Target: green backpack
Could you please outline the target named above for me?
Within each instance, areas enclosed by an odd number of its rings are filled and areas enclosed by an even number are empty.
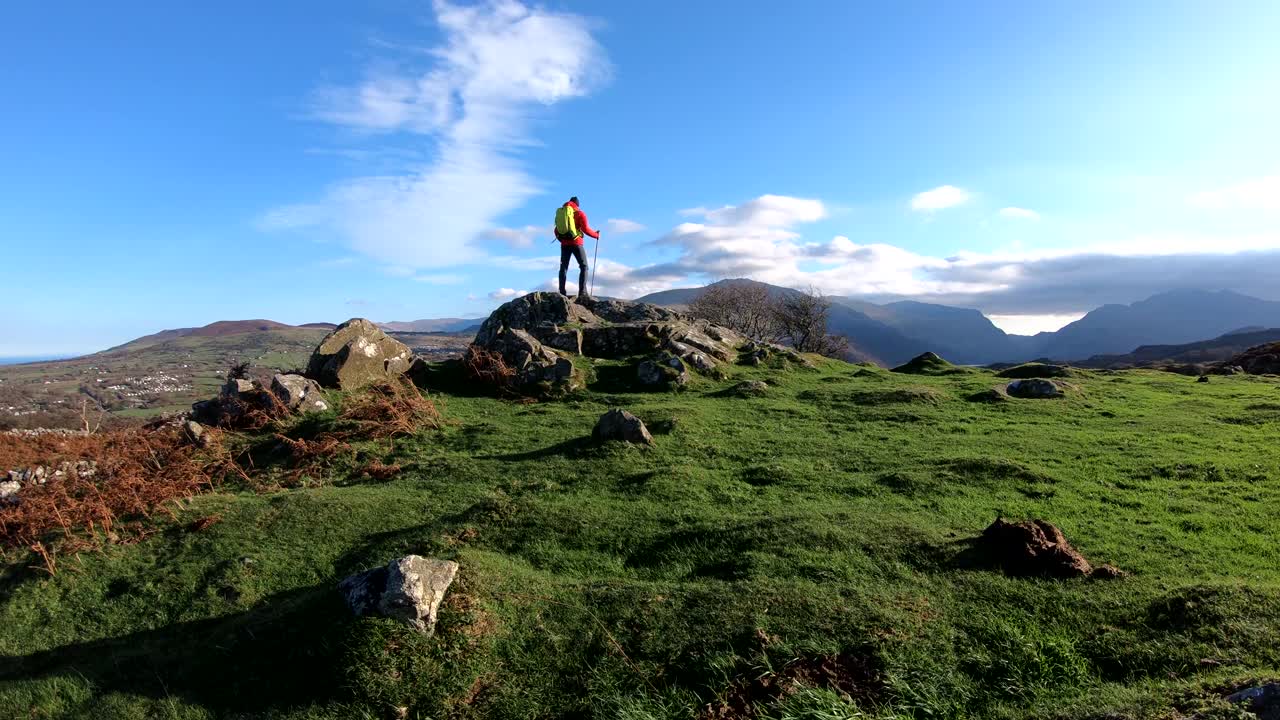
[[[575,240],[581,235],[576,226],[576,216],[575,209],[570,206],[566,205],[558,208],[555,215],[555,231],[557,239],[564,241]]]

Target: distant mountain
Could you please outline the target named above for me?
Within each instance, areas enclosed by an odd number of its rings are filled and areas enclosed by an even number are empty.
[[[1266,329],[1246,329],[1231,332],[1210,340],[1174,345],[1147,345],[1139,347],[1127,354],[1115,355],[1097,355],[1076,363],[1085,367],[1111,368],[1156,366],[1172,364],[1192,364],[1218,362],[1228,360],[1256,346],[1280,342],[1280,328]]]
[[[1043,340],[1036,354],[1063,360],[1077,360],[1103,354],[1125,354],[1137,347],[1145,345],[1194,343],[1207,338],[1216,338],[1245,326],[1280,327],[1280,302],[1265,301],[1230,291],[1177,290],[1159,294],[1130,305],[1104,305],[1054,333],[1042,333]]]
[[[900,364],[930,349],[943,354],[948,349],[919,338],[911,337],[898,329],[832,297],[833,303],[828,315],[828,331],[832,334],[844,336],[851,344],[850,359],[876,363],[887,366]],[[672,307],[688,306],[706,287],[662,291],[641,297],[637,301]],[[745,279],[720,280],[707,288],[725,284],[748,284],[765,287],[774,298],[800,292],[793,289]]]
[[[461,332],[476,328],[483,323],[484,318],[439,318],[437,319],[423,319],[411,321],[396,321],[377,323],[384,331],[393,332]]]
[[[1141,346],[1175,346],[1195,343],[1233,333],[1251,333],[1280,326],[1280,304],[1226,291],[1175,290],[1128,305],[1104,305],[1058,331],[1028,336],[1005,334],[978,310],[911,301],[878,304],[848,297],[833,296],[829,328],[832,333],[845,335],[859,350],[885,364],[898,364],[928,349],[959,364],[985,364],[1019,362],[1041,357],[1072,362],[1095,356],[1122,356]],[[689,305],[705,288],[684,288],[649,294],[639,300],[667,306]],[[1167,347],[1155,350],[1143,349],[1143,357],[1175,351]],[[786,288],[768,286],[772,293],[797,292]],[[1195,354],[1196,349],[1189,348],[1179,352]],[[731,280],[722,282],[755,282],[747,280]]]
[[[252,319],[254,320],[218,321],[200,327],[181,328],[165,330],[130,341],[101,352],[108,353],[127,348],[135,350],[184,337],[223,337],[248,333],[265,332],[298,328],[332,328],[336,326],[325,323],[310,323],[299,327],[264,319]]]

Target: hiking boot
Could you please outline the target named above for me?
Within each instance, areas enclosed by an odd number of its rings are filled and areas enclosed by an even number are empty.
[[[576,301],[577,303],[582,304],[588,302],[591,300],[590,296],[584,293],[577,294]]]

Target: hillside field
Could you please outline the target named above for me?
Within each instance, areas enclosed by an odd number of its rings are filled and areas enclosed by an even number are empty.
[[[313,349],[328,332],[328,328],[283,326],[276,322],[256,330],[220,327],[246,324],[225,321],[202,328],[157,333],[105,351],[73,359],[0,366],[0,427],[82,427],[84,413],[91,424],[115,418],[151,418],[162,414],[188,411],[194,401],[216,395],[231,365],[246,361],[255,373],[269,377],[271,373],[305,367]],[[428,359],[443,359],[461,354],[472,334],[395,333],[397,338]],[[191,332],[182,336],[172,336],[176,332]]]
[[[366,441],[292,488],[255,492],[229,481],[219,492],[196,497],[148,538],[63,560],[54,577],[34,569],[26,550],[8,550],[0,583],[0,718],[773,718],[1241,718],[1217,699],[1237,687],[1280,675],[1280,382],[1269,376],[1213,377],[1211,382],[1150,371],[1077,371],[1066,399],[977,402],[969,397],[1005,382],[982,369],[918,376],[815,358],[816,369],[732,368],[723,380],[698,377],[682,392],[627,392],[627,366],[596,360],[588,389],[564,399],[526,403],[484,395],[448,364],[435,366],[430,394],[446,419],[443,428],[393,440]],[[353,619],[334,588],[340,578],[407,553],[456,560],[461,566],[434,637],[425,638],[384,619]],[[1116,580],[1010,578],[986,561],[973,542],[997,516],[1054,522],[1094,564],[1112,563],[1130,574]],[[590,441],[591,426],[611,406],[632,410],[655,432],[652,448]],[[336,419],[330,414],[295,421],[280,432],[310,438]],[[738,397],[729,389],[752,378],[772,384],[763,397]],[[374,460],[401,466],[391,479],[377,480],[357,470]],[[261,466],[261,482],[286,478],[285,467]],[[238,442],[270,443],[271,429]]]

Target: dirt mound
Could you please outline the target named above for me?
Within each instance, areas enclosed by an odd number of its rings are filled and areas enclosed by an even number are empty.
[[[1228,367],[1242,367],[1245,372],[1253,374],[1280,374],[1280,342],[1256,346],[1249,349],[1224,364]]]
[[[1085,557],[1068,542],[1062,532],[1049,522],[1040,519],[1011,523],[998,518],[982,533],[980,544],[1008,574],[1019,576],[1035,576],[1061,578],[1082,577],[1094,575],[1100,578],[1114,578],[1123,574],[1112,566],[1093,567]]]
[[[871,657],[846,652],[833,655],[803,656],[794,660],[781,669],[741,679],[730,687],[718,701],[707,704],[698,715],[699,720],[741,720],[760,717],[760,710],[783,699],[804,687],[827,689],[839,694],[844,700],[867,706],[875,705],[882,697],[887,685]]]

